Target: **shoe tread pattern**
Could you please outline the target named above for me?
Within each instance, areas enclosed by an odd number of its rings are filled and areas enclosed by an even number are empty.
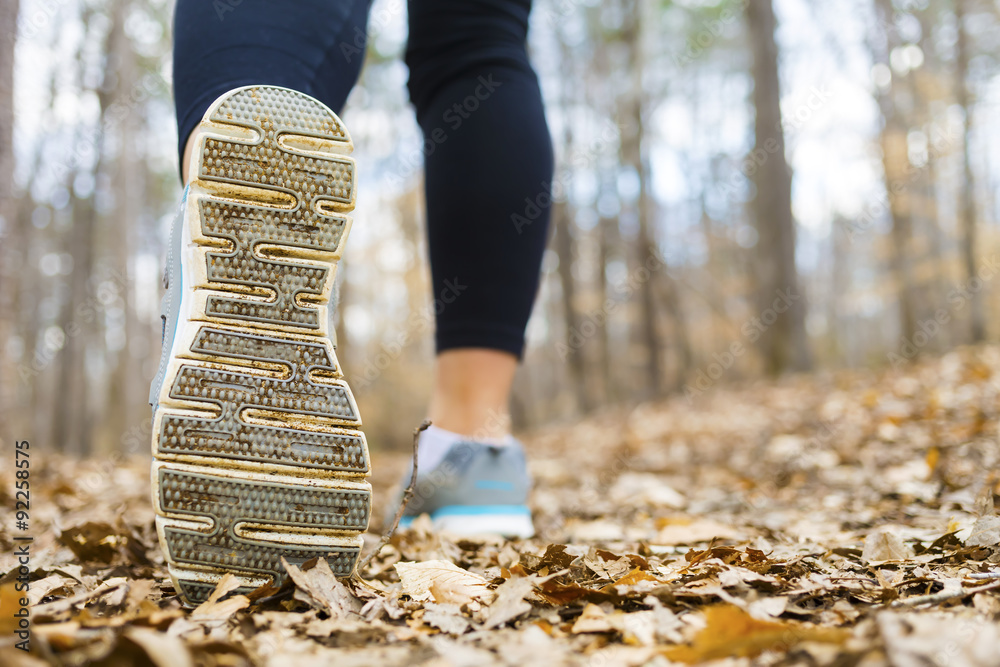
[[[355,181],[350,139],[339,119],[321,103],[288,89],[261,86],[234,90],[206,112],[205,134],[199,141],[198,181],[185,223],[200,254],[203,270],[191,293],[204,295],[175,333],[183,343],[170,361],[154,416],[154,495],[160,539],[179,595],[188,605],[203,602],[214,587],[213,580],[228,571],[254,581],[269,577],[278,585],[286,578],[280,559],[297,564],[322,555],[335,573],[346,576],[353,571],[370,514],[369,458],[355,403],[330,343],[325,306],[332,292],[336,265],[349,229]],[[255,139],[234,130],[232,138],[214,130],[226,125],[251,129]],[[243,524],[256,526],[250,533],[242,531]]]

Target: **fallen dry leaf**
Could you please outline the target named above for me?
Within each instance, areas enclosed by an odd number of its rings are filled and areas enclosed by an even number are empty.
[[[194,609],[189,617],[193,620],[208,621],[219,621],[226,620],[238,611],[249,606],[250,602],[245,595],[236,595],[224,600],[222,598],[236,589],[242,584],[234,575],[227,573],[220,580],[206,601]]]
[[[618,579],[611,583],[601,589],[604,592],[614,592],[620,587],[634,586],[640,582],[661,582],[658,578],[637,567]]]
[[[89,562],[111,563],[124,547],[127,540],[125,536],[119,535],[117,530],[110,523],[98,521],[89,521],[64,530],[60,538],[61,542],[72,550],[75,555],[82,561]]]
[[[730,656],[753,657],[765,651],[786,652],[796,645],[804,641],[824,642],[838,644],[846,640],[849,633],[834,629],[810,627],[792,623],[757,620],[740,608],[730,605],[718,605],[705,610],[706,626],[695,637],[691,645],[668,648],[662,652],[669,659],[691,664]]]
[[[42,579],[31,582],[30,588],[28,592],[29,605],[34,606],[40,603],[42,599],[53,594],[70,595],[79,583],[74,579],[58,574],[53,574]]]
[[[145,628],[132,626],[124,630],[123,637],[143,650],[147,659],[156,667],[193,667],[194,663],[187,646],[182,640],[157,631]]]
[[[298,567],[289,563],[282,557],[282,563],[297,588],[296,597],[317,609],[326,612],[333,618],[342,618],[350,614],[359,614],[363,604],[336,578],[325,559],[320,558],[312,568],[304,571]]]
[[[878,630],[893,660],[894,667],[920,667],[937,664],[959,665],[963,667],[994,667],[997,663],[997,648],[1000,644],[1000,627],[980,617],[961,618],[938,613],[904,616],[894,612],[880,612],[877,617]]]
[[[965,541],[966,546],[995,546],[1000,544],[1000,517],[994,516],[983,516],[976,520],[972,527],[970,535]]]
[[[581,614],[574,623],[571,631],[575,634],[612,632],[614,628],[609,619],[608,615],[597,605],[592,603],[586,605]]]
[[[56,599],[48,603],[37,605],[31,609],[32,618],[37,621],[49,620],[73,609],[76,605],[84,603],[128,586],[128,580],[123,577],[114,577],[105,581],[91,591],[84,591],[69,598]]]
[[[452,604],[444,604],[428,603],[425,607],[425,611],[421,619],[425,623],[442,631],[447,634],[459,635],[467,631],[470,627],[470,623],[463,615],[459,606]]]
[[[17,582],[11,582],[0,586],[0,632],[5,637],[9,637],[14,631],[18,629],[19,620],[15,614],[19,613],[22,601],[26,601],[27,597],[27,593],[17,591]]]
[[[49,663],[35,656],[20,650],[11,646],[0,647],[0,665],[7,667],[49,667]]]
[[[745,537],[743,532],[731,526],[709,519],[697,519],[690,521],[680,521],[672,522],[662,528],[653,539],[653,543],[661,545],[691,545],[710,541],[717,538],[738,540]]]
[[[888,529],[884,529],[873,532],[866,538],[861,558],[867,563],[876,562],[906,560],[913,557],[914,553],[912,548],[905,544],[901,538],[894,532]]]
[[[535,577],[512,577],[500,585],[496,590],[496,598],[490,605],[484,624],[485,630],[504,625],[531,610],[533,606],[524,599],[533,591],[535,584]]]
[[[676,509],[682,509],[686,504],[686,499],[668,484],[660,476],[642,473],[624,473],[618,479],[610,492],[611,497],[615,502],[635,504],[639,506],[646,505]]]
[[[496,594],[488,587],[487,581],[482,577],[462,569],[449,562],[441,560],[431,560],[423,562],[406,562],[396,563],[394,567],[402,583],[403,592],[414,600],[421,601],[431,599],[442,604],[465,604],[475,599],[490,602]]]

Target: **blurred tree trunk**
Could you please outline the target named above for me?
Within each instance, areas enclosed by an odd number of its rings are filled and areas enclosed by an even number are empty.
[[[100,306],[96,307],[97,313],[92,313],[84,306],[101,302],[96,297],[94,276],[96,245],[99,241],[97,227],[99,222],[95,206],[96,191],[83,200],[74,192],[71,198],[73,216],[66,251],[73,259],[69,301],[62,309],[60,325],[66,336],[66,343],[60,355],[60,380],[57,388],[54,406],[62,415],[57,421],[55,436],[56,446],[71,454],[86,455],[93,453],[93,423],[90,412],[93,400],[87,368],[90,354],[104,354],[106,343],[102,340],[104,312]],[[96,90],[100,111],[97,125],[92,134],[84,132],[80,141],[91,143],[99,155],[91,173],[96,183],[107,166],[103,146],[105,138],[104,130],[109,121],[108,111],[119,94],[122,63],[130,46],[124,31],[124,20],[128,0],[116,0],[110,8],[111,24],[102,53],[106,54],[106,64],[100,86]],[[73,170],[71,177],[79,171]],[[71,178],[69,188],[75,179]],[[113,405],[116,410],[122,407]]]
[[[583,321],[577,309],[577,287],[573,273],[573,267],[577,253],[573,230],[572,211],[566,198],[551,203],[551,214],[555,248],[559,259],[558,272],[561,289],[563,318],[565,333],[564,346],[558,347],[558,355],[568,366],[572,394],[577,410],[587,413],[594,407],[591,398],[592,383],[588,377],[586,348],[591,336],[581,330]],[[561,61],[568,78],[574,81],[577,70],[571,49],[560,34],[559,42]],[[562,87],[560,97],[564,115],[569,115],[568,110],[580,100],[580,86],[571,83]],[[570,123],[566,121],[561,142],[567,156],[572,157],[575,148],[573,131]]]
[[[764,326],[759,341],[767,373],[776,375],[788,370],[807,371],[811,364],[805,328],[805,305],[798,279],[796,264],[796,229],[791,207],[791,173],[785,157],[785,144],[780,106],[780,91],[777,46],[775,40],[776,21],[771,0],[749,0],[746,13],[753,59],[755,122],[755,149],[750,158],[756,166],[752,178],[757,191],[752,203],[752,212],[758,233],[756,272],[757,282],[757,314]],[[780,313],[774,303],[781,303],[788,311]],[[769,311],[778,315],[770,322],[766,322]]]
[[[570,212],[566,201],[560,201],[553,204],[552,213],[556,251],[559,258],[558,271],[561,287],[564,325],[566,333],[565,346],[560,355],[564,354],[570,375],[572,390],[578,408],[584,412],[589,412],[593,407],[590,397],[588,376],[584,349],[588,340],[581,327],[582,321],[576,309],[576,287],[573,275],[573,265],[575,257],[575,245],[571,230]]]
[[[108,405],[111,418],[107,420],[105,437],[98,439],[94,453],[105,454],[119,449],[123,437],[140,415],[139,407],[146,402],[142,388],[142,368],[138,363],[137,344],[140,337],[140,325],[137,320],[134,296],[134,277],[130,263],[136,249],[137,227],[142,224],[143,196],[145,192],[145,176],[136,153],[142,125],[137,110],[130,108],[130,97],[136,87],[139,77],[137,56],[126,42],[118,51],[117,76],[110,94],[111,104],[123,105],[127,112],[110,128],[118,135],[120,148],[113,170],[112,190],[116,205],[115,210],[107,219],[103,234],[111,253],[110,259],[118,278],[113,281],[122,300],[123,318],[120,324],[123,328],[124,346],[116,353],[116,362],[108,389]]]
[[[599,344],[599,366],[603,390],[602,394],[604,402],[613,403],[618,400],[618,392],[614,378],[612,360],[612,348],[610,334],[610,324],[611,314],[605,307],[611,295],[608,288],[607,269],[613,255],[613,248],[617,246],[618,228],[615,219],[601,216],[597,225],[598,241],[598,259],[595,271],[601,310],[605,315],[602,321],[597,323]]]
[[[12,421],[4,422],[12,428],[28,428],[33,436],[45,442],[52,442],[53,419],[47,401],[44,410],[37,409],[45,400],[40,386],[42,379],[38,362],[41,317],[37,305],[41,301],[43,288],[36,249],[39,232],[30,224],[34,209],[43,209],[35,203],[28,191],[20,195],[14,203],[14,240],[3,242],[0,252],[9,247],[11,254],[2,258],[3,268],[15,274],[8,284],[13,300],[11,307],[12,332],[20,338],[23,348],[20,362],[17,369],[16,384],[12,385],[14,414]],[[24,173],[35,174],[42,162],[43,144],[36,144],[22,167]],[[55,84],[53,76],[49,82],[49,94],[54,96]],[[45,206],[45,212],[51,215],[53,210]]]
[[[674,336],[673,342],[676,349],[677,363],[671,390],[681,392],[685,379],[694,366],[693,353],[688,335],[678,286],[671,276],[666,274],[667,268],[664,264],[661,270],[665,273],[664,279],[659,282],[658,296],[673,325],[672,329]]]
[[[88,408],[92,397],[88,390],[87,359],[91,338],[95,337],[96,322],[87,317],[74,317],[78,312],[75,306],[92,301],[92,275],[94,264],[94,232],[97,222],[93,202],[74,197],[72,199],[72,225],[66,240],[65,251],[72,257],[73,265],[68,301],[63,307],[58,326],[65,334],[65,341],[59,356],[59,372],[54,401],[51,406],[56,416],[54,443],[58,451],[81,456],[91,453],[91,422]]]
[[[955,84],[955,97],[963,112],[963,165],[964,177],[961,181],[959,200],[959,220],[963,232],[962,247],[962,254],[966,280],[970,281],[977,276],[976,260],[977,220],[975,198],[975,177],[971,162],[971,124],[972,102],[967,79],[970,56],[969,37],[966,27],[967,0],[954,0],[954,10],[957,28]],[[970,302],[970,337],[972,342],[981,342],[985,336],[982,290],[972,291]]]
[[[613,348],[611,342],[611,325],[612,314],[606,307],[611,296],[607,274],[607,268],[621,244],[617,219],[602,212],[601,202],[605,194],[613,193],[616,185],[614,175],[602,164],[596,155],[594,162],[598,185],[595,207],[599,219],[594,230],[596,247],[596,262],[592,279],[595,287],[600,311],[605,316],[594,323],[598,342],[596,349],[596,372],[600,377],[599,400],[605,403],[615,403],[618,399],[618,390],[615,383],[613,369]],[[581,74],[583,82],[582,91],[588,106],[613,119],[615,111],[614,93],[611,85],[608,40],[598,39],[593,42],[593,53],[590,67],[585,68]],[[589,17],[597,20],[591,27],[591,31],[603,31],[598,12],[586,12]]]
[[[660,306],[670,320],[672,337],[671,341],[676,357],[676,367],[670,389],[678,391],[682,388],[686,375],[693,365],[693,357],[681,306],[679,288],[670,274],[665,256],[661,252],[655,239],[647,238],[645,261],[649,261],[651,275],[649,279],[651,303],[647,307],[654,312],[653,322],[655,327],[655,313]],[[657,203],[651,192],[653,177],[649,158],[646,155],[643,159],[643,196],[641,200],[641,219],[656,220]],[[648,224],[645,232],[649,234]]]
[[[939,59],[936,44],[935,21],[940,18],[939,8],[933,6],[914,12],[922,27],[918,45],[925,57],[922,65],[910,73],[914,95],[914,117],[910,124],[920,128],[927,140],[926,160],[915,185],[913,213],[919,222],[914,225],[920,252],[915,286],[918,305],[946,303],[951,286],[949,278],[947,251],[949,244],[942,222],[938,193],[941,181],[938,163],[939,151],[935,149],[932,139],[934,135],[935,108],[950,104],[951,87],[943,75],[947,70]],[[944,327],[942,333],[934,338],[933,349],[942,351],[950,348],[954,332],[950,327]],[[918,309],[917,318],[932,314],[935,309],[924,306]]]
[[[0,41],[0,237],[2,241],[0,249],[0,422],[14,429],[12,418],[16,415],[17,391],[22,386],[13,357],[7,347],[17,332],[18,290],[17,269],[24,255],[22,219],[18,214],[13,188],[14,159],[13,150],[14,113],[13,106],[13,72],[19,0],[0,0],[0,23],[9,34]],[[2,437],[19,437],[13,433],[7,433]]]
[[[927,161],[920,179],[919,207],[924,213],[923,221],[926,225],[926,242],[921,245],[924,249],[926,271],[918,272],[917,289],[920,304],[941,304],[947,302],[947,295],[950,290],[948,253],[949,239],[942,226],[939,204],[938,189],[941,180],[938,165],[938,158],[929,142]],[[944,328],[943,333],[935,337],[934,349],[942,352],[952,347],[955,334],[950,328]],[[934,309],[925,308],[920,316],[931,315]],[[924,127],[930,127],[930,119]]]
[[[666,270],[658,261],[659,256],[650,227],[652,208],[647,178],[648,172],[644,165],[645,128],[643,114],[645,95],[642,83],[644,60],[642,37],[643,0],[627,0],[624,4],[624,15],[622,31],[622,42],[628,53],[627,62],[629,85],[622,107],[621,148],[622,166],[630,168],[638,179],[637,232],[633,254],[635,263],[629,277],[639,283],[640,333],[646,355],[647,387],[649,393],[654,396],[662,394],[664,389],[663,374],[662,345],[657,325],[655,287],[653,272]],[[646,264],[653,264],[654,268],[650,270]],[[647,277],[645,271],[652,272]]]
[[[649,290],[643,292],[644,306],[654,316],[647,321],[647,327],[651,319],[652,327],[656,326],[656,313],[662,309],[669,319],[671,336],[670,343],[674,351],[675,370],[669,389],[677,391],[682,388],[686,375],[693,365],[693,359],[681,305],[678,286],[670,274],[666,260],[647,225],[640,225],[640,233],[646,231],[645,245],[640,249],[646,251],[641,255],[645,267],[651,272],[648,280]],[[648,156],[643,157],[642,196],[640,203],[640,220],[658,220],[657,210],[658,206],[651,192],[651,184],[653,179]],[[654,328],[653,334],[655,338],[660,339]]]
[[[3,230],[5,238],[13,222],[14,207],[13,194],[13,169],[14,165],[13,144],[14,117],[13,98],[14,93],[13,84],[14,53],[17,34],[17,22],[19,7],[19,0],[0,0],[0,23],[8,34],[0,42],[0,208],[0,213],[3,217]]]
[[[848,235],[837,232],[838,226],[846,225],[848,221],[834,220],[830,240],[832,257],[831,268],[831,288],[826,308],[828,330],[832,332],[833,358],[841,365],[851,366],[853,362],[850,358],[851,350],[849,343],[850,310],[844,307],[851,290],[851,259]]]
[[[878,102],[883,120],[883,125],[880,140],[887,198],[892,222],[892,269],[896,280],[901,334],[910,340],[917,330],[912,259],[912,220],[909,198],[906,188],[908,166],[907,127],[895,103],[901,84],[897,75],[892,73],[889,87],[878,89]],[[884,29],[883,43],[872,51],[876,63],[889,67],[889,56],[893,48],[899,45],[893,22],[894,12],[891,0],[874,0],[879,25]]]

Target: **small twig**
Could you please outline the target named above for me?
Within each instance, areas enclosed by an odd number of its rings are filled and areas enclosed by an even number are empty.
[[[995,572],[973,573],[966,576],[969,578],[975,580],[979,580],[1000,579],[1000,571]]]
[[[420,434],[432,425],[429,420],[424,420],[414,431],[413,438],[412,471],[409,483],[403,494],[401,503],[391,525],[373,550],[359,562],[355,572],[359,573],[371,562],[391,539],[397,528],[407,506],[413,495],[415,489],[418,471],[418,446]]]
[[[895,607],[908,607],[917,606],[925,604],[934,604],[955,599],[964,598],[975,594],[1000,588],[1000,581],[996,581],[982,586],[971,588],[963,588],[946,589],[937,593],[927,595],[915,596],[893,602],[890,606]]]
[[[32,616],[39,619],[46,618],[71,609],[76,605],[82,602],[86,602],[116,590],[127,584],[127,581],[119,581],[114,583],[104,582],[92,591],[87,592],[83,592],[73,597],[60,599],[47,603],[34,606],[31,610]]]

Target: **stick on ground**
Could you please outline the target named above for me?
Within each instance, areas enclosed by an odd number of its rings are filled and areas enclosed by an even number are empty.
[[[413,438],[412,471],[408,485],[403,494],[400,505],[389,528],[384,534],[380,541],[372,551],[357,564],[356,574],[366,568],[388,542],[396,530],[406,508],[414,493],[418,471],[418,446],[420,434],[432,425],[429,420],[424,420],[414,431]]]
[[[912,607],[927,604],[936,604],[941,602],[964,598],[975,594],[1000,588],[1000,581],[972,588],[964,588],[946,589],[937,593],[917,596],[897,600],[890,605],[893,607]]]

